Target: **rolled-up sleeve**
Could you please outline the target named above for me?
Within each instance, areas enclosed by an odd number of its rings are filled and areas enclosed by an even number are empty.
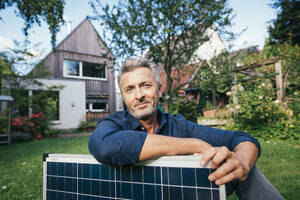
[[[102,163],[109,164],[114,164],[121,165],[132,164],[138,162],[140,153],[146,138],[147,133],[142,131],[128,130],[124,130],[118,126],[118,124],[113,121],[107,119],[99,122],[96,129],[92,134],[89,140],[88,146],[90,153],[94,156],[96,160]]]

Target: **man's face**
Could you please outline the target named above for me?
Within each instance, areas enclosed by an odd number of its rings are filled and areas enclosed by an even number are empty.
[[[159,87],[151,70],[142,66],[141,68],[138,68],[131,72],[127,72],[123,74],[120,80],[122,95],[126,105],[133,116],[138,119],[143,120],[151,118],[156,113],[159,100]]]

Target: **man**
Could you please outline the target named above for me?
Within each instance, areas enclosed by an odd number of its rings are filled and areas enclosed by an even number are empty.
[[[199,153],[202,154],[202,166],[211,160],[211,167],[218,169],[208,177],[210,181],[214,181],[219,185],[227,183],[227,191],[229,195],[235,190],[241,199],[283,199],[280,195],[264,177],[255,165],[260,152],[260,146],[258,141],[247,133],[221,130],[202,126],[186,120],[182,115],[171,115],[167,113],[163,113],[157,109],[159,103],[160,87],[160,82],[159,75],[155,72],[153,64],[147,60],[142,58],[127,59],[121,68],[118,80],[124,101],[129,111],[118,112],[99,121],[96,129],[89,139],[89,149],[91,154],[100,162],[110,164],[120,164],[118,165],[130,164],[156,157],[167,155],[179,155]]]

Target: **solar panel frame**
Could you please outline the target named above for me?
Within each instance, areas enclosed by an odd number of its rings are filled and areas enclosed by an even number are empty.
[[[202,172],[206,173],[208,169],[211,174],[210,162],[205,166],[200,166],[201,155],[169,156],[164,156],[157,159],[153,159],[137,163],[132,166],[113,166],[103,165],[96,160],[91,155],[79,154],[44,154],[43,159],[43,199],[47,200],[47,192],[55,192],[59,195],[64,195],[55,190],[47,189],[47,183],[52,183],[52,176],[57,177],[53,179],[53,184],[58,187],[63,186],[72,192],[61,191],[67,195],[77,195],[77,200],[83,197],[80,192],[91,193],[90,196],[97,196],[100,191],[96,191],[94,184],[97,185],[97,177],[102,178],[97,189],[109,190],[106,196],[114,196],[106,199],[136,199],[137,195],[141,195],[141,186],[142,188],[143,197],[148,194],[152,197],[160,199],[174,199],[177,195],[181,195],[181,199],[184,199],[185,195],[192,195],[188,191],[195,190],[196,200],[200,194],[213,196],[214,199],[227,200],[225,185],[218,186],[204,178],[199,179],[197,175]],[[195,173],[194,180],[186,179],[185,175]],[[92,170],[93,167],[97,167],[99,164],[99,170]],[[76,184],[71,181],[75,177],[77,181]],[[59,169],[63,162],[65,167]],[[84,183],[80,185],[83,188],[79,188],[79,183]],[[47,162],[48,164],[50,169],[47,169]],[[176,174],[179,176],[169,176]],[[142,178],[143,184],[140,183]],[[71,183],[66,186],[67,182]],[[89,188],[88,185],[94,186]],[[138,175],[142,173],[142,177]],[[56,166],[53,169],[52,165]],[[106,195],[103,196],[103,200]],[[123,189],[125,193],[121,190]]]

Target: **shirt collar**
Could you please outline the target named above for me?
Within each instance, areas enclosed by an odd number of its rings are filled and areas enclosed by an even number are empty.
[[[135,130],[142,130],[143,127],[139,121],[133,116],[131,114],[128,110],[127,113],[128,111],[128,118],[131,124],[131,127]],[[156,132],[156,133],[160,131],[164,126],[166,122],[165,118],[162,112],[158,109],[158,117],[159,127]]]

